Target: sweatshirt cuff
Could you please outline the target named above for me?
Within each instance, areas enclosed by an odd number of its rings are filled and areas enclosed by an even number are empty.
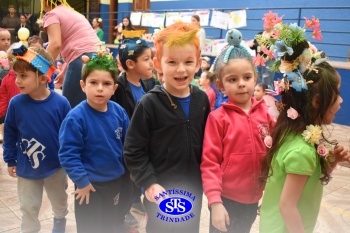
[[[87,186],[91,183],[88,178],[89,177],[83,177],[82,179],[74,183],[77,185],[77,188],[81,189],[86,187]]]
[[[17,166],[17,164],[16,160],[12,160],[7,162],[8,167],[12,167]]]
[[[151,176],[144,181],[139,183],[141,187],[145,188],[143,189],[145,190],[153,184],[155,183],[159,184],[159,183],[156,177],[152,175],[153,176]]]
[[[206,194],[208,201],[209,206],[211,206],[212,203],[216,203],[216,202],[220,203],[224,203],[223,202],[221,198],[221,193],[217,191],[213,192],[211,192]]]

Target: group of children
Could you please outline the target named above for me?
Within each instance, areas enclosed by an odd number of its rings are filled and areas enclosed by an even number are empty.
[[[339,161],[350,160],[347,150],[339,145],[331,147],[323,136],[320,126],[331,123],[342,101],[339,94],[340,76],[327,62],[314,60],[301,78],[305,78],[307,87],[300,92],[294,88],[298,81],[286,78],[279,82],[281,99],[280,115],[275,122],[264,102],[253,97],[257,76],[251,55],[234,39],[218,56],[213,66],[218,88],[227,95],[229,101],[214,111],[206,94],[197,87],[190,84],[201,65],[200,43],[196,35],[198,28],[190,24],[177,22],[159,32],[155,39],[155,56],[152,62],[151,49],[142,39],[124,40],[119,49],[120,63],[125,72],[117,78],[117,65],[111,54],[101,52],[85,58],[80,85],[87,99],[71,110],[68,102],[65,98],[45,88],[51,77],[53,63],[46,50],[21,47],[12,49],[15,57],[13,68],[20,94],[11,99],[5,119],[4,157],[10,175],[18,178],[18,192],[22,215],[21,232],[38,232],[40,228],[38,216],[44,187],[52,204],[54,219],[53,232],[64,232],[67,210],[67,174],[74,183],[76,225],[78,232],[124,232],[124,218],[131,205],[133,195],[139,201],[142,187],[145,197],[143,201],[148,220],[146,228],[147,232],[199,232],[203,190],[207,197],[210,210],[210,232],[249,232],[257,215],[258,203],[265,191],[261,211],[261,232],[311,232],[315,224],[322,194],[322,183],[328,182],[331,171]],[[141,80],[152,75],[153,67],[162,77],[162,84],[147,92]],[[326,163],[323,158],[319,159],[321,143],[327,150],[326,155],[335,159]]]

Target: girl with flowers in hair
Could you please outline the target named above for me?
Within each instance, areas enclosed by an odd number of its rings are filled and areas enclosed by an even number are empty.
[[[257,78],[252,58],[248,51],[240,45],[242,34],[236,30],[231,30],[227,33],[226,38],[230,45],[223,50],[214,63],[214,70],[217,76],[218,87],[228,96],[228,103],[223,103],[222,106],[209,114],[205,130],[201,168],[204,192],[207,196],[211,214],[210,233],[223,232],[233,232],[248,233],[257,215],[258,203],[262,195],[264,186],[260,185],[258,179],[260,175],[261,163],[266,153],[266,149],[271,146],[270,131],[275,123],[268,113],[267,107],[263,101],[258,101],[252,97]]]
[[[102,41],[104,40],[104,31],[102,29],[103,25],[102,27],[102,20],[103,22],[102,18],[99,18],[95,17],[92,21],[92,26],[95,31],[97,35],[101,42]]]
[[[292,65],[284,73],[284,78],[275,83],[276,93],[281,95],[281,101],[279,105],[280,113],[272,134],[272,145],[268,152],[262,168],[262,175],[261,180],[266,186],[261,207],[260,232],[264,233],[299,232],[313,232],[320,207],[323,185],[330,181],[330,174],[339,161],[350,161],[350,157],[346,149],[335,141],[329,141],[323,134],[323,125],[331,124],[342,102],[339,91],[340,85],[340,77],[336,70],[323,59],[319,57],[318,53],[313,54],[304,34],[304,29],[299,27],[295,24],[276,26],[276,32],[279,36],[271,44],[275,54],[278,58],[273,67],[281,70],[283,63]],[[314,30],[319,31],[319,25],[318,20],[314,19],[318,26]]]

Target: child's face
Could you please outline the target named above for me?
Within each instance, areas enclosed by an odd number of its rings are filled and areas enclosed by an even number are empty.
[[[62,66],[62,63],[61,62],[57,62],[57,69],[61,70]]]
[[[200,63],[197,58],[196,50],[195,45],[191,44],[187,44],[182,46],[177,46],[169,48],[163,45],[163,53],[160,61],[156,58],[154,59],[157,71],[163,73],[164,86],[166,90],[175,96],[180,97],[184,97],[188,96],[189,92],[189,86],[196,72],[198,71]]]
[[[202,73],[200,78],[199,80],[199,84],[201,87],[205,87],[209,86],[209,83],[210,85],[208,78],[207,80],[207,75],[204,71],[204,73]]]
[[[254,87],[256,82],[255,72],[251,62],[245,59],[232,59],[221,69],[221,76],[218,82],[219,87],[225,92],[231,102],[240,107],[244,110],[249,110],[251,106],[251,97],[254,91]]]
[[[27,70],[29,71],[19,71],[21,72],[15,71],[16,79],[16,85],[17,85],[19,89],[21,94],[25,94],[32,95],[38,90],[39,79],[41,78],[41,74],[39,77],[37,77],[36,72],[31,71]]]
[[[210,66],[210,63],[208,61],[204,60],[202,60],[201,65],[201,69],[202,71],[206,71]]]
[[[336,112],[340,109],[340,105],[343,101],[343,100],[340,95],[338,95],[336,100],[334,104],[330,106],[327,110],[324,118],[322,123],[328,125],[326,124],[331,124],[335,117]],[[339,87],[340,89],[340,84]]]
[[[87,103],[93,108],[98,111],[102,111],[103,112],[107,110],[107,103],[110,98],[114,93],[117,87],[117,84],[115,84],[111,75],[108,71],[100,70],[93,70],[87,77],[85,81],[81,80],[80,83],[82,90],[86,93],[87,99]]]
[[[147,49],[146,49],[137,57],[136,62],[134,68],[135,71],[138,75],[139,76],[143,78],[149,78],[153,76],[153,62],[151,56],[151,49],[149,48]]]
[[[254,90],[254,96],[257,100],[261,100],[266,93],[267,92],[264,92],[261,86],[256,86]]]
[[[7,31],[0,31],[0,51],[5,51],[10,47],[11,37],[10,33],[6,30]]]
[[[94,28],[97,28],[98,26],[97,20],[95,19],[93,19],[91,24],[92,24],[93,29]]]
[[[43,46],[38,42],[33,42],[28,46],[30,47],[43,48]]]

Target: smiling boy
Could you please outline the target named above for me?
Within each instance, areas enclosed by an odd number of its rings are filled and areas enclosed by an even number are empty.
[[[135,109],[126,138],[124,149],[124,153],[126,164],[137,186],[145,188],[145,194],[144,204],[148,215],[147,232],[199,232],[199,224],[202,201],[202,190],[200,170],[200,165],[205,122],[210,110],[209,102],[206,94],[190,84],[201,63],[199,41],[196,35],[198,28],[190,24],[178,22],[162,30],[157,36],[155,40],[156,56],[153,61],[156,71],[163,74],[163,85],[156,87],[149,92],[140,100]],[[192,216],[188,221],[180,222],[170,222],[164,220],[173,218],[172,214],[160,216],[158,205],[163,199],[157,197],[165,192],[169,196],[184,198],[183,195],[167,192],[174,189],[183,190],[196,198],[185,198],[193,207],[187,215]]]

